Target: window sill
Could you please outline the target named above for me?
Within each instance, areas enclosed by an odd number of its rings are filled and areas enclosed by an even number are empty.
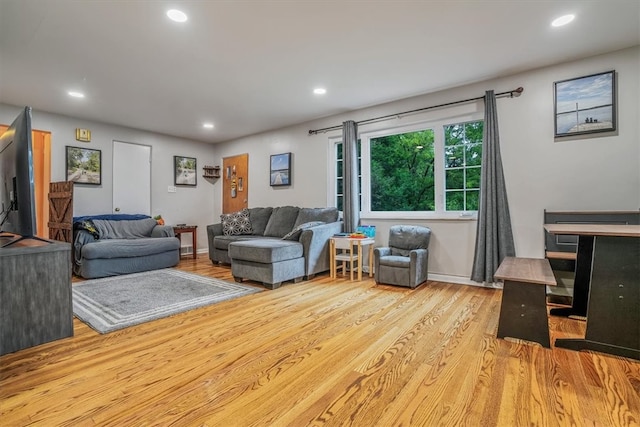
[[[370,212],[366,213],[361,213],[360,218],[363,220],[422,220],[463,221],[477,221],[477,212],[462,213],[458,212],[452,213],[436,213],[414,212]]]

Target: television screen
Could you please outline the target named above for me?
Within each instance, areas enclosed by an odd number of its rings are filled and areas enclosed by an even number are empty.
[[[5,246],[23,238],[33,238],[36,233],[36,211],[35,206],[31,119],[31,107],[25,107],[4,134],[0,138],[0,232],[19,235]]]

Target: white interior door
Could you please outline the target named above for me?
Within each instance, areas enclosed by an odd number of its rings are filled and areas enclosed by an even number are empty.
[[[140,214],[151,215],[151,146],[122,142],[113,140],[113,212],[123,214]]]

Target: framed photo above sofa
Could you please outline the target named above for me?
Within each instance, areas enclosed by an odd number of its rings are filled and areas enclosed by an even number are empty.
[[[66,146],[66,163],[65,167],[66,173],[66,180],[80,184],[97,185],[101,185],[101,150],[84,148],[80,147]]]
[[[270,160],[270,186],[287,186],[291,185],[291,152],[274,155],[271,155]]]
[[[560,137],[603,132],[616,131],[616,91],[615,70],[602,73],[560,81],[554,83],[554,109],[555,137]]]
[[[195,158],[180,156],[174,156],[174,184],[184,186],[197,186],[197,159]]]

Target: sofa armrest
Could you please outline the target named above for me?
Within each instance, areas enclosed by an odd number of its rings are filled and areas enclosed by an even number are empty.
[[[215,223],[217,224],[208,225],[207,228],[207,234],[213,238],[214,237],[219,235],[223,235],[223,230],[222,223]]]
[[[214,237],[223,235],[223,228],[221,223],[215,223],[217,224],[208,225],[206,229],[207,231],[208,246],[209,256],[210,260],[215,264],[217,263],[217,259],[214,254],[215,252],[214,241]]]
[[[78,275],[79,267],[82,263],[82,249],[84,245],[90,243],[98,241],[92,234],[85,230],[80,229],[76,229],[74,232],[74,239],[72,248],[73,258],[73,272]]]
[[[343,231],[343,221],[324,224],[303,230],[299,238],[299,242],[303,244],[303,253],[305,260],[305,273],[307,277],[311,277],[317,273],[329,270],[329,246],[328,241],[334,235]]]
[[[175,237],[175,234],[172,226],[166,225],[157,225],[152,229],[151,236],[152,237]]]

